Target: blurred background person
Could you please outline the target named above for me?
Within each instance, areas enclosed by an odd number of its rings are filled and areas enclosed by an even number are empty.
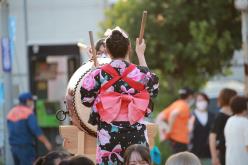
[[[242,96],[235,96],[231,101],[230,106],[233,113],[233,116],[229,118],[227,122],[224,130],[226,142],[226,164],[229,165],[247,165],[248,163],[248,119],[246,118],[247,114],[247,106],[248,100],[246,97]]]
[[[105,38],[102,38],[98,40],[95,45],[96,53],[97,57],[100,58],[104,58],[109,57],[107,53],[105,41]],[[86,46],[85,44],[87,51],[87,52],[89,59],[92,59],[92,50],[90,46]]]
[[[209,135],[212,124],[214,120],[214,114],[208,111],[209,98],[208,97],[205,93],[198,93],[196,96],[196,100],[195,104],[196,108],[193,112],[192,119],[193,117],[191,140],[191,152],[193,153],[200,158],[202,164],[205,165],[210,165],[211,163],[211,159],[209,147]]]
[[[164,125],[161,123],[166,123],[167,126],[163,128],[160,128],[160,132],[162,140],[166,140],[166,139],[170,140],[171,144],[172,152],[176,153],[189,150],[188,149],[189,139],[189,130],[188,126],[190,117],[190,107],[193,105],[194,101],[193,90],[189,88],[183,88],[179,90],[180,98],[167,107],[161,112],[159,114],[156,120],[159,126],[160,125]]]
[[[211,154],[212,162],[213,165],[225,165],[225,149],[226,151],[225,145],[224,128],[226,123],[228,119],[232,114],[232,113],[231,109],[229,105],[231,98],[237,95],[237,93],[235,90],[227,88],[223,88],[225,89],[222,89],[219,95],[217,100],[219,108],[220,107],[221,108],[214,121],[212,126],[210,136],[209,134],[210,150]]]
[[[109,57],[107,54],[105,42],[105,38],[101,38],[103,39],[99,39],[96,44],[95,47],[97,56],[102,57]]]
[[[31,93],[27,92],[28,93],[23,93],[19,95],[19,100],[20,104],[15,106],[10,111],[7,116],[7,123],[9,134],[9,141],[15,165],[31,165],[34,161],[36,156],[35,149],[35,143],[34,138],[36,138],[45,145],[46,148],[49,152],[52,148],[52,146],[48,140],[43,134],[39,126],[38,126],[36,118],[33,111],[34,106],[34,102],[33,97]]]
[[[98,40],[95,44],[95,48],[97,57],[100,58],[104,58],[108,57],[110,58],[107,53],[106,49],[105,38],[102,38]],[[92,55],[93,57],[91,46],[84,45],[86,49],[88,57],[88,59],[92,59]]]
[[[198,157],[192,153],[186,152],[181,152],[176,154],[175,154],[169,157],[168,160],[167,160],[165,165],[201,165],[200,161]]]

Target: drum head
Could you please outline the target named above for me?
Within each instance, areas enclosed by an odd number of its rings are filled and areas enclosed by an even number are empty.
[[[66,95],[67,95],[66,99],[67,107],[69,112],[69,116],[71,117],[73,125],[77,126],[79,129],[93,136],[96,136],[96,132],[97,130],[96,126],[94,126],[88,123],[89,117],[91,112],[91,108],[87,107],[82,104],[81,98],[80,89],[82,85],[82,82],[86,74],[90,72],[92,67],[93,67],[93,61],[90,61],[84,64],[78,69],[76,71],[73,75],[69,81]],[[109,58],[97,58],[99,65],[103,65],[109,63],[110,63],[111,59]]]

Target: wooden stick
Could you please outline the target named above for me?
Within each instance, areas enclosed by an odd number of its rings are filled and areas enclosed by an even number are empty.
[[[144,33],[145,27],[147,16],[147,11],[143,11],[143,14],[140,28],[139,40],[139,44],[143,43],[142,42],[143,36],[144,38]]]
[[[97,60],[95,47],[93,38],[93,34],[92,31],[89,31],[90,42],[91,44],[92,54],[93,56],[92,57],[94,64],[94,66],[97,66],[97,61],[95,60]]]

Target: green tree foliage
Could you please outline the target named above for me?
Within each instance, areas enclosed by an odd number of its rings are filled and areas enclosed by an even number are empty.
[[[159,100],[160,103],[158,109],[164,107],[166,103],[166,99],[170,101],[175,98],[177,89],[183,86],[188,86],[197,89],[202,85],[210,78],[214,75],[223,73],[228,66],[233,53],[234,49],[240,47],[241,39],[240,13],[234,8],[233,1],[229,0],[141,0],[121,0],[106,11],[106,18],[102,23],[102,30],[119,26],[127,31],[132,41],[138,36],[140,27],[141,18],[143,10],[148,10],[148,17],[145,32],[145,37],[147,45],[146,53],[146,57],[149,67],[157,72],[160,76],[160,86],[161,88]]]

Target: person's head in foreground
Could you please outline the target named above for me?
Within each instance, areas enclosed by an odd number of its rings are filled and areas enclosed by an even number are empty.
[[[170,156],[166,162],[166,164],[164,165],[201,165],[199,158],[192,153],[188,152],[181,152]]]
[[[113,59],[125,59],[129,52],[130,48],[130,42],[128,38],[128,36],[121,28],[117,27],[114,29],[109,31],[108,33],[108,37],[106,39],[106,47],[108,55]]]
[[[80,155],[76,155],[78,156],[74,156],[70,158],[67,160],[62,161],[59,165],[94,165],[94,162],[88,158],[84,156]]]
[[[44,156],[42,157],[40,157],[35,161],[34,165],[59,165],[59,164],[62,160],[67,159],[70,155],[69,153],[62,151],[52,151],[50,152]]]
[[[246,116],[248,111],[247,112],[248,99],[247,97],[241,96],[236,96],[232,98],[231,101],[230,106],[232,111],[234,115],[239,115]]]
[[[135,144],[130,146],[126,149],[124,156],[124,165],[151,165],[151,160],[149,148],[143,145],[139,144]]]
[[[230,102],[230,101],[232,98],[233,97],[237,95],[237,92],[235,90],[227,88],[223,88],[225,89],[222,89],[219,95],[217,101],[218,99],[218,105],[221,107],[229,106]]]

